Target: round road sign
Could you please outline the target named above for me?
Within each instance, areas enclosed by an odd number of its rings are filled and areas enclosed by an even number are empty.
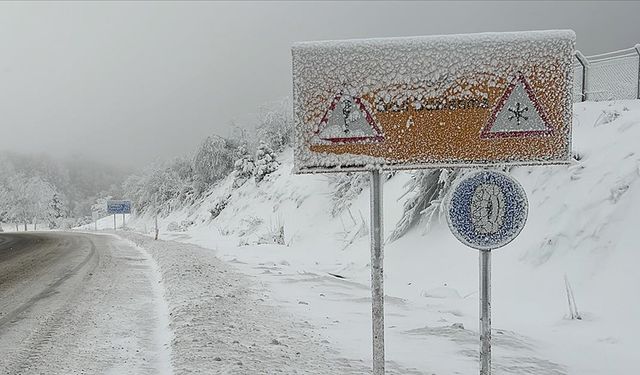
[[[486,170],[479,170],[467,174],[454,185],[450,194],[447,212],[447,218],[450,229],[456,238],[466,245],[475,249],[487,251],[501,247],[512,241],[520,232],[525,224],[528,212],[528,205],[525,191],[519,183],[508,175],[502,172]]]

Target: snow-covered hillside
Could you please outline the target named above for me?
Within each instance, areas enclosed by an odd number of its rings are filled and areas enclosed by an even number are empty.
[[[530,208],[528,223],[518,239],[493,254],[493,293],[494,365],[500,374],[631,374],[640,366],[636,351],[640,328],[640,274],[637,270],[640,258],[635,246],[637,223],[634,213],[640,210],[640,101],[628,101],[575,104],[574,109],[574,152],[577,160],[569,166],[520,167],[510,170],[528,193]],[[218,256],[257,278],[272,297],[268,302],[285,307],[316,327],[345,357],[370,361],[369,243],[369,193],[367,184],[360,193],[356,188],[347,210],[336,210],[331,191],[337,186],[328,175],[292,175],[292,151],[279,155],[280,168],[257,184],[252,178],[236,189],[233,174],[214,187],[204,200],[160,218],[160,238],[196,243],[216,251]],[[390,365],[420,374],[469,374],[477,371],[478,283],[478,254],[456,241],[443,221],[436,222],[426,230],[423,224],[385,246],[386,348]],[[384,185],[385,234],[389,235],[402,215],[409,172],[395,173]],[[581,320],[570,320],[564,276],[572,286]],[[154,218],[144,216],[131,219],[127,226],[151,234]],[[112,218],[101,219],[100,227],[108,228],[113,225]]]

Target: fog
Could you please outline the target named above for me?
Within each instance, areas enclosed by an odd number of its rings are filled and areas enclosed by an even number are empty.
[[[587,55],[630,47],[640,42],[640,3],[516,2],[421,3],[417,2],[316,2],[214,3],[126,2],[72,3],[0,3],[0,149],[27,153],[42,152],[61,157],[75,156],[123,166],[140,166],[156,159],[164,159],[190,152],[209,134],[229,135],[231,122],[248,122],[259,104],[290,95],[291,89],[290,46],[294,41],[501,31],[570,28],[576,31],[579,49]]]

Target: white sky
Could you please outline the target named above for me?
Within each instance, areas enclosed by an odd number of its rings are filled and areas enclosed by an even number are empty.
[[[76,155],[121,165],[139,166],[158,158],[167,158],[191,152],[205,136],[215,133],[228,136],[230,120],[246,117],[262,103],[291,94],[291,68],[290,45],[295,41],[499,31],[570,28],[576,31],[579,49],[587,55],[631,47],[640,41],[640,2],[474,2],[462,3],[410,2],[192,2],[12,3],[0,2],[0,149],[24,152],[43,152],[58,156]]]

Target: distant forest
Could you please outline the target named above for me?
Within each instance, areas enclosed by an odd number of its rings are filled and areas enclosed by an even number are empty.
[[[23,225],[36,223],[45,224],[50,228],[69,227],[91,219],[92,205],[109,197],[120,197],[122,193],[122,184],[131,171],[107,165],[77,157],[58,160],[45,155],[29,155],[7,152],[0,152],[0,221]]]

